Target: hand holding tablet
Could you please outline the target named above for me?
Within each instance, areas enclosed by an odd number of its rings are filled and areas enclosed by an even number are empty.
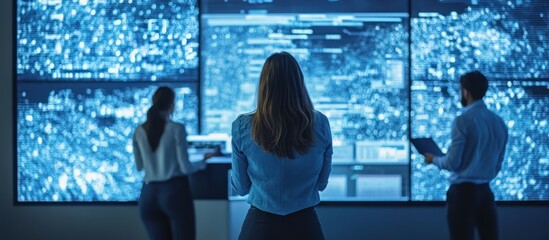
[[[435,156],[442,156],[444,155],[440,149],[437,145],[433,140],[432,138],[412,138],[411,141],[414,146],[418,151],[421,155],[431,154]]]

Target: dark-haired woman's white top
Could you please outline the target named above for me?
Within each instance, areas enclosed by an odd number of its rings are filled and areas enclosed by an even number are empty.
[[[187,136],[184,124],[178,123],[168,120],[165,125],[165,129],[160,139],[159,146],[154,152],[149,144],[146,132],[142,124],[136,128],[133,138],[133,151],[137,168],[140,172],[143,168],[145,173],[144,178],[144,183],[165,181],[178,176],[187,175],[206,168],[206,161],[192,162],[189,161],[188,152]]]
[[[330,126],[328,120],[322,113],[315,111],[314,128],[314,144],[305,154],[296,153],[295,159],[282,158],[263,150],[251,137],[251,114],[241,115],[232,123],[232,171],[231,184],[239,195],[249,194],[247,202],[264,211],[280,215],[286,215],[318,204],[320,200],[319,192],[325,189],[328,183],[328,178],[331,171],[332,156],[333,150]]]

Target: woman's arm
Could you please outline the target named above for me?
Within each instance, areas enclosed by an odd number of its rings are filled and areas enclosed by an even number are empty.
[[[185,174],[191,174],[197,171],[202,170],[206,168],[206,161],[201,161],[193,163],[189,162],[188,150],[187,135],[186,130],[184,125],[182,125],[181,129],[178,129],[178,133],[175,134],[176,148],[177,160],[181,168],[181,171]]]
[[[238,195],[243,196],[249,193],[251,186],[251,181],[247,172],[248,167],[248,163],[247,158],[240,148],[241,144],[240,139],[240,129],[239,118],[233,122],[232,127],[232,166],[231,185]]]
[[[327,186],[330,173],[331,173],[332,161],[333,148],[332,144],[332,140],[331,131],[329,123],[327,119],[325,119],[326,123],[324,131],[327,139],[326,139],[328,143],[326,147],[326,149],[323,156],[323,164],[319,177],[317,184],[317,187],[319,191],[323,191]]]

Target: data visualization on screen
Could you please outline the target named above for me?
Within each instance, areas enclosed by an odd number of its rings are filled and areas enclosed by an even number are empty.
[[[136,170],[131,141],[134,129],[145,121],[148,108],[152,105],[152,95],[158,86],[170,86],[176,91],[176,103],[172,119],[185,124],[188,135],[199,134],[199,53],[199,9],[196,0],[177,0],[171,1],[149,0],[78,0],[70,1],[52,0],[30,1],[18,0],[16,7],[16,61],[17,137],[17,202],[120,202],[137,200],[142,184],[143,175]]]
[[[77,0],[71,1],[53,0],[29,1],[17,0],[17,68],[18,80],[36,80],[53,81],[64,80],[75,81],[88,80],[125,81],[148,80],[154,81],[169,80],[196,80],[198,73],[198,8],[195,0],[162,1],[158,0]]]
[[[92,87],[71,83],[51,87],[48,83],[27,84],[18,85],[18,163],[17,167],[18,191],[18,200],[23,202],[72,201],[86,202],[91,201],[135,201],[139,195],[142,183],[142,174],[137,171],[133,157],[132,138],[135,128],[146,121],[146,113],[151,104],[152,95],[157,87],[155,84],[134,84],[130,86],[123,84],[114,85],[109,83],[96,84]],[[198,129],[197,124],[197,103],[196,86],[181,84],[172,84],[177,96],[175,107],[183,111],[174,112],[173,120],[185,123],[188,134],[196,134]]]
[[[388,166],[400,168],[396,171],[403,179],[408,179],[409,146],[408,141],[408,47],[408,24],[407,1],[388,1],[385,9],[378,5],[361,1],[319,1],[314,4],[289,1],[247,2],[203,1],[201,8],[201,38],[202,128],[205,133],[230,133],[231,123],[240,114],[254,111],[257,98],[257,86],[261,69],[266,58],[276,52],[285,51],[295,56],[303,71],[306,84],[315,107],[330,119],[335,151],[334,162],[343,164],[334,167],[345,173],[350,186],[354,186],[356,179],[352,176],[367,171],[382,171]],[[342,186],[345,197],[358,198],[354,191]],[[407,192],[399,191],[399,197],[408,196]],[[399,189],[408,189],[399,185]]]
[[[460,103],[459,76],[467,71],[479,70],[487,75],[490,85],[484,100],[487,106],[502,117],[509,130],[509,139],[501,172],[491,184],[496,200],[522,201],[527,200],[549,200],[549,129],[547,125],[549,113],[549,60],[549,23],[548,16],[549,2],[540,0],[533,1],[451,1],[412,1],[411,35],[412,39],[411,130],[412,137],[430,136],[447,151],[450,144],[450,133],[452,121],[462,110]],[[448,186],[448,172],[441,172],[432,166],[422,164],[424,158],[414,150],[411,157],[412,176],[411,183],[412,200],[443,200]]]
[[[431,137],[445,153],[450,147],[452,121],[461,113],[459,76],[469,71],[479,70],[488,77],[490,85],[484,100],[488,108],[500,115],[509,129],[509,139],[501,171],[491,183],[496,201],[549,201],[549,2],[544,0],[390,0],[386,1],[334,0],[299,1],[291,0],[172,0],[43,0],[37,1],[17,0],[15,15],[14,94],[16,114],[16,202],[115,202],[134,201],[138,198],[143,176],[135,167],[131,140],[134,129],[145,121],[153,92],[160,86],[171,86],[176,92],[176,105],[172,119],[186,125],[191,161],[201,161],[204,153],[220,147],[223,155],[216,164],[229,164],[231,125],[238,115],[255,111],[260,72],[267,57],[274,53],[284,51],[294,55],[302,69],[306,86],[315,108],[329,118],[333,140],[332,172],[326,190],[320,193],[321,201],[443,201],[449,186],[450,173],[424,163],[423,157],[410,144],[410,139]]]

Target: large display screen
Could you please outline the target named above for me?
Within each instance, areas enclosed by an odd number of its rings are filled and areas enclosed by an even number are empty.
[[[157,87],[154,83],[127,84],[121,83],[97,83],[86,85],[78,83],[19,83],[18,88],[18,120],[17,124],[18,134],[18,167],[18,200],[24,202],[61,201],[135,201],[139,195],[141,188],[143,175],[136,168],[132,153],[132,136],[135,128],[145,121],[147,109],[152,105],[151,101],[152,95]],[[198,130],[197,112],[198,102],[196,91],[196,84],[179,84],[171,83],[176,93],[176,109],[181,109],[173,114],[172,119],[186,124],[188,135],[196,134]]]
[[[191,152],[200,158],[204,139],[229,138],[231,124],[237,115],[254,111],[260,71],[266,58],[274,52],[285,51],[296,57],[303,71],[307,87],[315,107],[329,118],[332,129],[334,148],[332,172],[327,189],[321,193],[322,201],[445,201],[449,173],[423,163],[423,158],[410,144],[409,137],[432,137],[446,152],[450,144],[451,123],[461,112],[458,76],[468,71],[479,70],[487,75],[491,85],[484,100],[489,108],[501,116],[509,128],[509,140],[502,170],[491,184],[497,201],[548,201],[549,197],[549,52],[549,2],[544,0],[392,0],[388,1],[332,0],[305,1],[283,0],[258,0],[238,1],[216,0],[76,0],[72,1],[50,0],[33,1],[17,0],[16,29],[17,162],[17,202],[116,202],[137,200],[141,189],[142,173],[136,171],[132,153],[131,138],[134,128],[144,122],[153,91],[159,86],[171,86],[177,93],[174,120],[184,123],[191,138]]]
[[[50,202],[135,201],[140,193],[143,175],[137,171],[133,160],[131,139],[135,128],[146,120],[146,112],[151,105],[152,94],[158,86],[171,86],[176,92],[176,109],[171,119],[185,124],[189,135],[198,134],[199,129],[198,114],[199,101],[198,86],[198,6],[195,0],[162,1],[158,0],[85,0],[65,1],[57,0],[29,1],[17,0],[16,23],[17,120],[17,202]]]
[[[549,200],[549,130],[547,123],[549,116],[549,29],[549,2],[541,0],[523,1],[412,1],[411,39],[412,38],[411,130],[412,137],[430,136],[434,138],[445,152],[450,145],[450,133],[452,120],[461,112],[459,85],[459,75],[477,68],[489,77],[490,84],[485,100],[488,107],[502,117],[509,129],[509,139],[501,172],[491,184],[496,199],[517,201],[530,200]],[[448,186],[448,172],[423,164],[423,157],[413,149],[411,165],[412,171],[411,186],[412,200],[443,200]]]
[[[190,80],[195,81],[198,70],[198,8],[195,0],[176,0],[172,1],[152,0],[76,0],[72,1],[52,0],[31,1],[25,0],[17,0],[17,70],[18,80],[45,80],[49,81],[62,80],[121,80],[125,81],[148,80],[154,81],[167,80]]]
[[[407,200],[409,195],[408,104],[408,33],[408,1],[386,1],[382,4],[362,1],[317,1],[313,3],[288,0],[237,2],[218,0],[204,0],[201,7],[201,56],[202,106],[203,112],[202,125],[205,133],[223,132],[230,133],[231,123],[240,114],[250,112],[255,109],[257,87],[262,66],[266,58],[274,52],[285,51],[295,56],[303,71],[306,84],[315,107],[330,119],[334,145],[334,178],[330,187],[344,190],[323,193],[323,200]],[[397,180],[386,182],[391,191],[378,191],[361,184],[362,179],[384,179],[385,173]],[[341,181],[338,176],[346,176]]]

